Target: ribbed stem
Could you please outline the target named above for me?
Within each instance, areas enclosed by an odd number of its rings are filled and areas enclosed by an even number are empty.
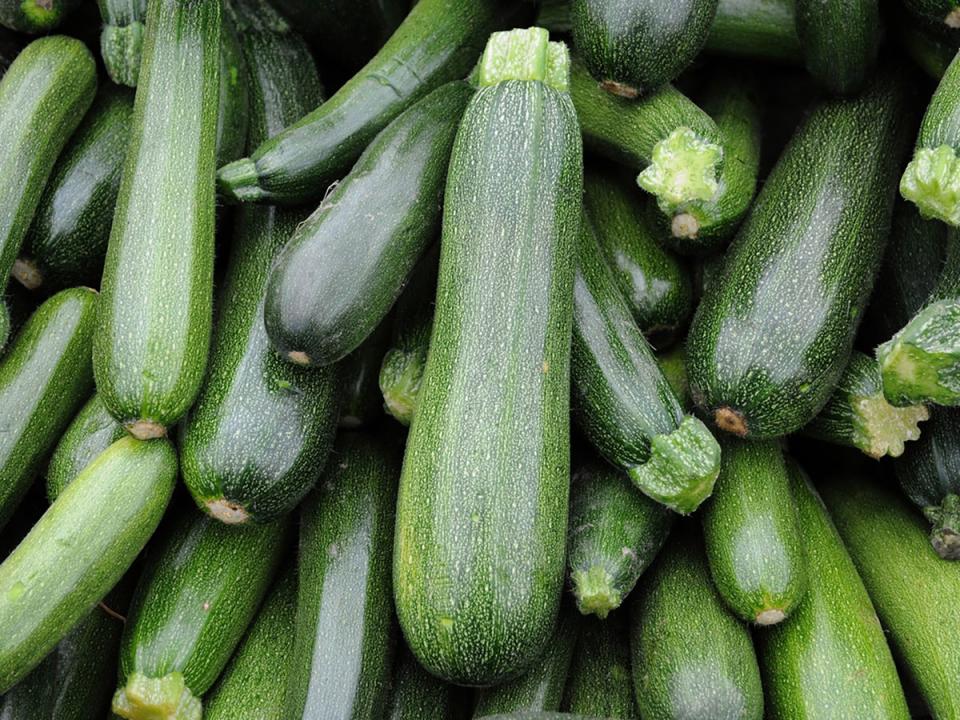
[[[562,92],[567,92],[569,85],[569,54],[565,44],[550,42],[548,30],[537,27],[492,33],[480,61],[478,83],[481,88],[512,80],[543,82]]]
[[[114,697],[112,709],[115,714],[129,720],[201,720],[202,708],[200,700],[194,696],[186,686],[182,673],[175,672],[160,678],[150,678],[134,672],[125,685],[117,691]]]
[[[594,565],[587,570],[577,570],[570,574],[573,585],[573,591],[580,613],[585,615],[593,614],[601,619],[605,619],[609,613],[619,607],[622,601],[622,596],[613,588],[613,577],[603,567]]]
[[[690,203],[712,201],[720,190],[719,173],[723,159],[723,150],[721,146],[703,139],[688,127],[678,127],[670,135],[654,145],[651,164],[636,178],[640,187],[656,196],[659,208],[668,216],[672,216],[685,209]]]
[[[900,191],[904,198],[916,204],[924,218],[936,218],[954,226],[960,225],[960,162],[953,148],[945,144],[935,149],[925,148],[918,149],[903,174],[900,184]]]

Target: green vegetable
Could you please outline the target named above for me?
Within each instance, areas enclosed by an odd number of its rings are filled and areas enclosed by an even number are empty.
[[[899,44],[913,62],[917,65],[932,79],[939,81],[942,77],[956,54],[957,48],[952,44],[937,37],[932,37],[922,29],[914,26],[908,22],[898,22],[895,27]]]
[[[47,33],[60,26],[73,9],[79,5],[79,0],[0,0],[0,25],[18,32],[33,34]]]
[[[393,692],[389,710],[385,716],[387,720],[422,720],[427,717],[437,720],[451,720],[457,716],[455,712],[456,698],[453,686],[445,683],[429,673],[423,668],[405,645],[399,653],[393,678]]]
[[[604,620],[589,618],[583,619],[562,707],[569,712],[618,720],[638,720],[639,716],[637,711],[631,674],[626,612],[612,614]]]
[[[957,28],[960,28],[960,4],[955,0],[903,0],[902,5],[928,27],[944,35],[955,39]]]
[[[796,29],[795,10],[795,0],[719,0],[714,22],[710,30],[705,47],[708,52],[791,63],[801,63],[801,49]]]
[[[130,87],[136,87],[140,69],[147,8],[147,0],[97,0],[104,25],[100,37],[101,54],[108,74],[113,82]]]
[[[224,11],[222,15],[222,27],[221,34],[217,131],[216,136],[216,166],[220,166],[241,157],[247,148],[248,120],[251,111],[249,85],[252,80],[249,76],[244,50],[241,45],[236,26],[232,19],[234,13]],[[310,107],[303,107],[297,117],[306,113]],[[314,106],[321,99],[315,96],[308,98],[314,101]]]
[[[659,353],[656,358],[659,367],[665,378],[679,400],[682,408],[688,412],[692,410],[693,404],[690,394],[686,368],[686,349],[684,344],[679,344],[667,351]]]
[[[339,428],[349,430],[363,428],[377,423],[383,416],[383,412],[379,387],[379,371],[388,347],[390,336],[390,322],[388,316],[358,348],[340,363],[339,396]]]
[[[832,93],[847,95],[861,91],[877,58],[882,29],[878,0],[796,0],[796,27],[807,69],[822,86]]]

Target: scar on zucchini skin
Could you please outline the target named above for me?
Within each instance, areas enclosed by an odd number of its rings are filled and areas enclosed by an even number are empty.
[[[140,440],[148,440],[167,436],[167,429],[163,426],[155,422],[144,420],[139,420],[126,424],[127,431],[134,437]]]
[[[608,79],[600,82],[601,88],[606,91],[617,96],[632,100],[637,98],[640,94],[639,90],[627,84]]]
[[[302,351],[290,351],[287,355],[288,360],[293,363],[302,366],[306,366],[310,365],[310,358],[308,354]]]
[[[725,406],[715,410],[714,420],[717,427],[726,432],[731,433],[740,437],[746,437],[749,432],[748,424],[742,413],[729,407]]]
[[[210,500],[205,503],[207,509],[210,515],[222,522],[229,525],[244,524],[249,518],[249,514],[243,506],[225,499],[226,498],[220,498],[215,500]]]

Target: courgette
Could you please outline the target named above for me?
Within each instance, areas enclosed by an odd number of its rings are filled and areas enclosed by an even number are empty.
[[[527,669],[543,649],[553,629],[563,585],[569,474],[569,369],[574,240],[582,212],[582,153],[575,112],[567,91],[568,58],[563,44],[549,44],[546,30],[535,28],[492,35],[480,64],[479,89],[467,106],[452,152],[446,189],[436,312],[430,352],[408,441],[397,507],[397,532],[394,556],[394,587],[398,618],[413,652],[428,670],[446,680],[469,685],[496,684]]]
[[[705,46],[706,52],[776,61],[798,65],[802,60],[800,44],[796,29],[795,0],[719,0],[714,21]]]
[[[398,654],[393,680],[393,687],[389,710],[385,716],[386,720],[421,720],[428,717],[438,720],[452,720],[457,717],[455,707],[457,698],[453,687],[427,672],[419,663],[408,648],[404,647]]]
[[[188,411],[200,389],[206,365],[212,316],[214,223],[214,169],[221,20],[219,0],[198,3],[175,0],[149,0],[142,66],[133,112],[132,127],[102,279],[102,294],[94,351],[94,368],[99,393],[112,414],[137,438],[159,437]]]
[[[806,67],[820,85],[832,93],[846,95],[857,93],[862,89],[876,61],[882,32],[878,0],[796,0],[796,28],[800,41]]]
[[[85,614],[113,587],[130,566],[156,528],[171,496],[176,476],[176,453],[166,440],[143,442],[126,436],[109,447],[64,490],[13,553],[0,564],[0,626],[7,628],[0,636],[0,694],[7,691],[37,665]]]
[[[819,105],[799,128],[770,175],[725,258],[722,278],[708,287],[693,320],[687,344],[691,391],[698,406],[720,429],[741,436],[762,439],[788,434],[808,423],[827,402],[848,361],[857,328],[883,255],[893,202],[895,175],[910,126],[904,77],[881,72],[863,95],[851,100],[828,100]]]
[[[30,318],[0,363],[0,405],[3,409],[4,432],[0,433],[0,529],[7,522],[74,414],[90,394],[93,380],[90,359],[90,351],[94,329],[97,295],[90,289],[77,288],[62,291],[45,302]]]
[[[938,719],[960,717],[960,657],[955,650],[960,644],[960,625],[956,621],[957,611],[955,599],[960,591],[960,565],[943,561],[929,547],[925,523],[898,494],[878,484],[875,478],[850,474],[824,482],[820,489],[838,530],[870,596],[897,657],[919,690],[931,714]]]
[[[440,87],[399,115],[374,139],[353,168],[306,221],[300,224],[276,261],[270,276],[264,313],[267,331],[275,348],[292,363],[307,366],[324,366],[339,361],[359,346],[388,313],[405,286],[417,262],[439,231],[443,191],[447,174],[447,162],[462,113],[474,91],[466,81],[456,81]]]
[[[957,49],[954,44],[937,37],[933,37],[921,28],[915,27],[911,22],[900,22],[895,25],[897,31],[896,38],[900,46],[911,60],[933,80],[939,81],[946,71],[954,57]]]
[[[581,628],[566,688],[563,709],[572,713],[608,718],[614,720],[639,720],[634,694],[630,663],[626,612],[618,612],[604,619],[586,618],[581,622]]]
[[[381,718],[386,710],[396,634],[392,610],[391,555],[394,530],[395,490],[400,471],[400,450],[387,439],[349,433],[340,435],[334,449],[334,459],[318,487],[302,507],[298,556],[299,583],[294,644],[287,663],[289,670],[283,718]]]
[[[264,206],[239,209],[218,304],[219,309],[208,370],[202,390],[187,417],[180,450],[184,481],[200,508],[226,523],[267,522],[291,511],[317,481],[332,444],[338,409],[337,378],[334,368],[307,371],[285,362],[271,348],[263,320],[268,278],[275,259],[305,216],[301,210]],[[315,66],[304,42],[259,0],[241,0],[232,5],[241,34],[241,43],[251,71],[251,146],[298,117],[319,101],[321,90]]]
[[[472,68],[490,32],[505,27],[525,12],[525,4],[500,0],[420,0],[378,53],[327,101],[282,132],[261,144],[251,155],[222,167],[218,174],[220,192],[229,199],[244,202],[276,202],[293,203],[322,198],[330,182],[346,171],[376,135],[404,110],[442,84],[465,77]]]
[[[728,610],[712,585],[697,525],[687,522],[685,526],[679,527],[650,570],[640,592],[634,593],[630,619],[631,662],[637,703],[642,718],[652,720],[685,717],[761,720],[763,713],[763,695],[757,660],[748,630]]]
[[[47,33],[60,26],[73,9],[79,5],[79,0],[1,0],[0,5],[0,25],[19,32],[33,34]]]
[[[686,350],[685,345],[681,343],[672,347],[668,350],[657,354],[656,359],[662,373],[678,399],[684,411],[689,412],[693,409],[693,403],[690,394],[689,385],[686,368]]]
[[[97,0],[103,22],[100,40],[101,55],[108,74],[114,83],[130,87],[136,87],[139,74],[144,36],[147,7],[147,0]]]
[[[389,315],[358,348],[338,364],[340,369],[339,392],[339,427],[348,431],[374,425],[384,417],[379,386],[379,371],[389,345],[391,324]]]
[[[224,10],[222,14],[218,106],[216,141],[216,166],[219,167],[242,156],[247,148],[248,122],[250,111],[249,85],[251,81],[244,50],[241,45],[233,18],[234,13]],[[304,95],[316,104],[321,101],[319,97]],[[301,107],[298,118],[309,111],[309,107]],[[285,117],[285,122],[293,122]]]
[[[910,717],[891,654],[869,596],[822,502],[803,471],[791,462],[790,483],[797,505],[808,570],[808,588],[806,596],[791,619],[761,635],[760,654],[767,693],[768,715],[772,719],[801,717],[816,718],[906,718]]]

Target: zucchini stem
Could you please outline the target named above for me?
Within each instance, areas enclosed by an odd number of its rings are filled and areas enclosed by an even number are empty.
[[[115,693],[112,709],[115,714],[129,720],[201,720],[202,712],[201,701],[187,688],[183,675],[177,671],[160,678],[150,678],[138,673],[131,674],[126,684]]]
[[[386,411],[404,425],[409,426],[416,410],[417,399],[422,381],[424,366],[418,353],[393,348],[384,357],[379,377],[379,383]]]
[[[954,226],[960,225],[960,162],[953,148],[947,145],[941,145],[935,149],[927,148],[919,148],[904,172],[900,182],[900,191],[904,198],[915,203],[924,218],[935,218]]]
[[[613,587],[614,579],[604,567],[595,565],[586,570],[578,570],[572,573],[573,591],[580,613],[584,615],[594,614],[603,621],[609,613],[619,607],[622,601],[622,597]]]
[[[218,189],[224,198],[233,202],[256,202],[265,199],[266,194],[259,185],[259,174],[255,162],[249,158],[242,158],[226,165],[219,170],[217,174]]]
[[[720,188],[718,177],[723,158],[723,150],[720,145],[703,139],[688,127],[678,127],[654,146],[651,164],[637,176],[638,186],[656,196],[658,206],[668,217],[689,212],[691,204],[713,202]],[[696,231],[700,231],[698,221]]]
[[[946,560],[960,560],[960,496],[953,494],[949,494],[944,499],[941,505],[924,508],[924,514],[933,526],[930,537],[932,545],[940,557]]]
[[[519,29],[491,34],[480,61],[478,83],[481,88],[491,86],[510,80],[543,82],[564,93],[569,90],[569,54],[564,43],[549,41],[549,33],[545,28],[532,27],[525,29]]]

